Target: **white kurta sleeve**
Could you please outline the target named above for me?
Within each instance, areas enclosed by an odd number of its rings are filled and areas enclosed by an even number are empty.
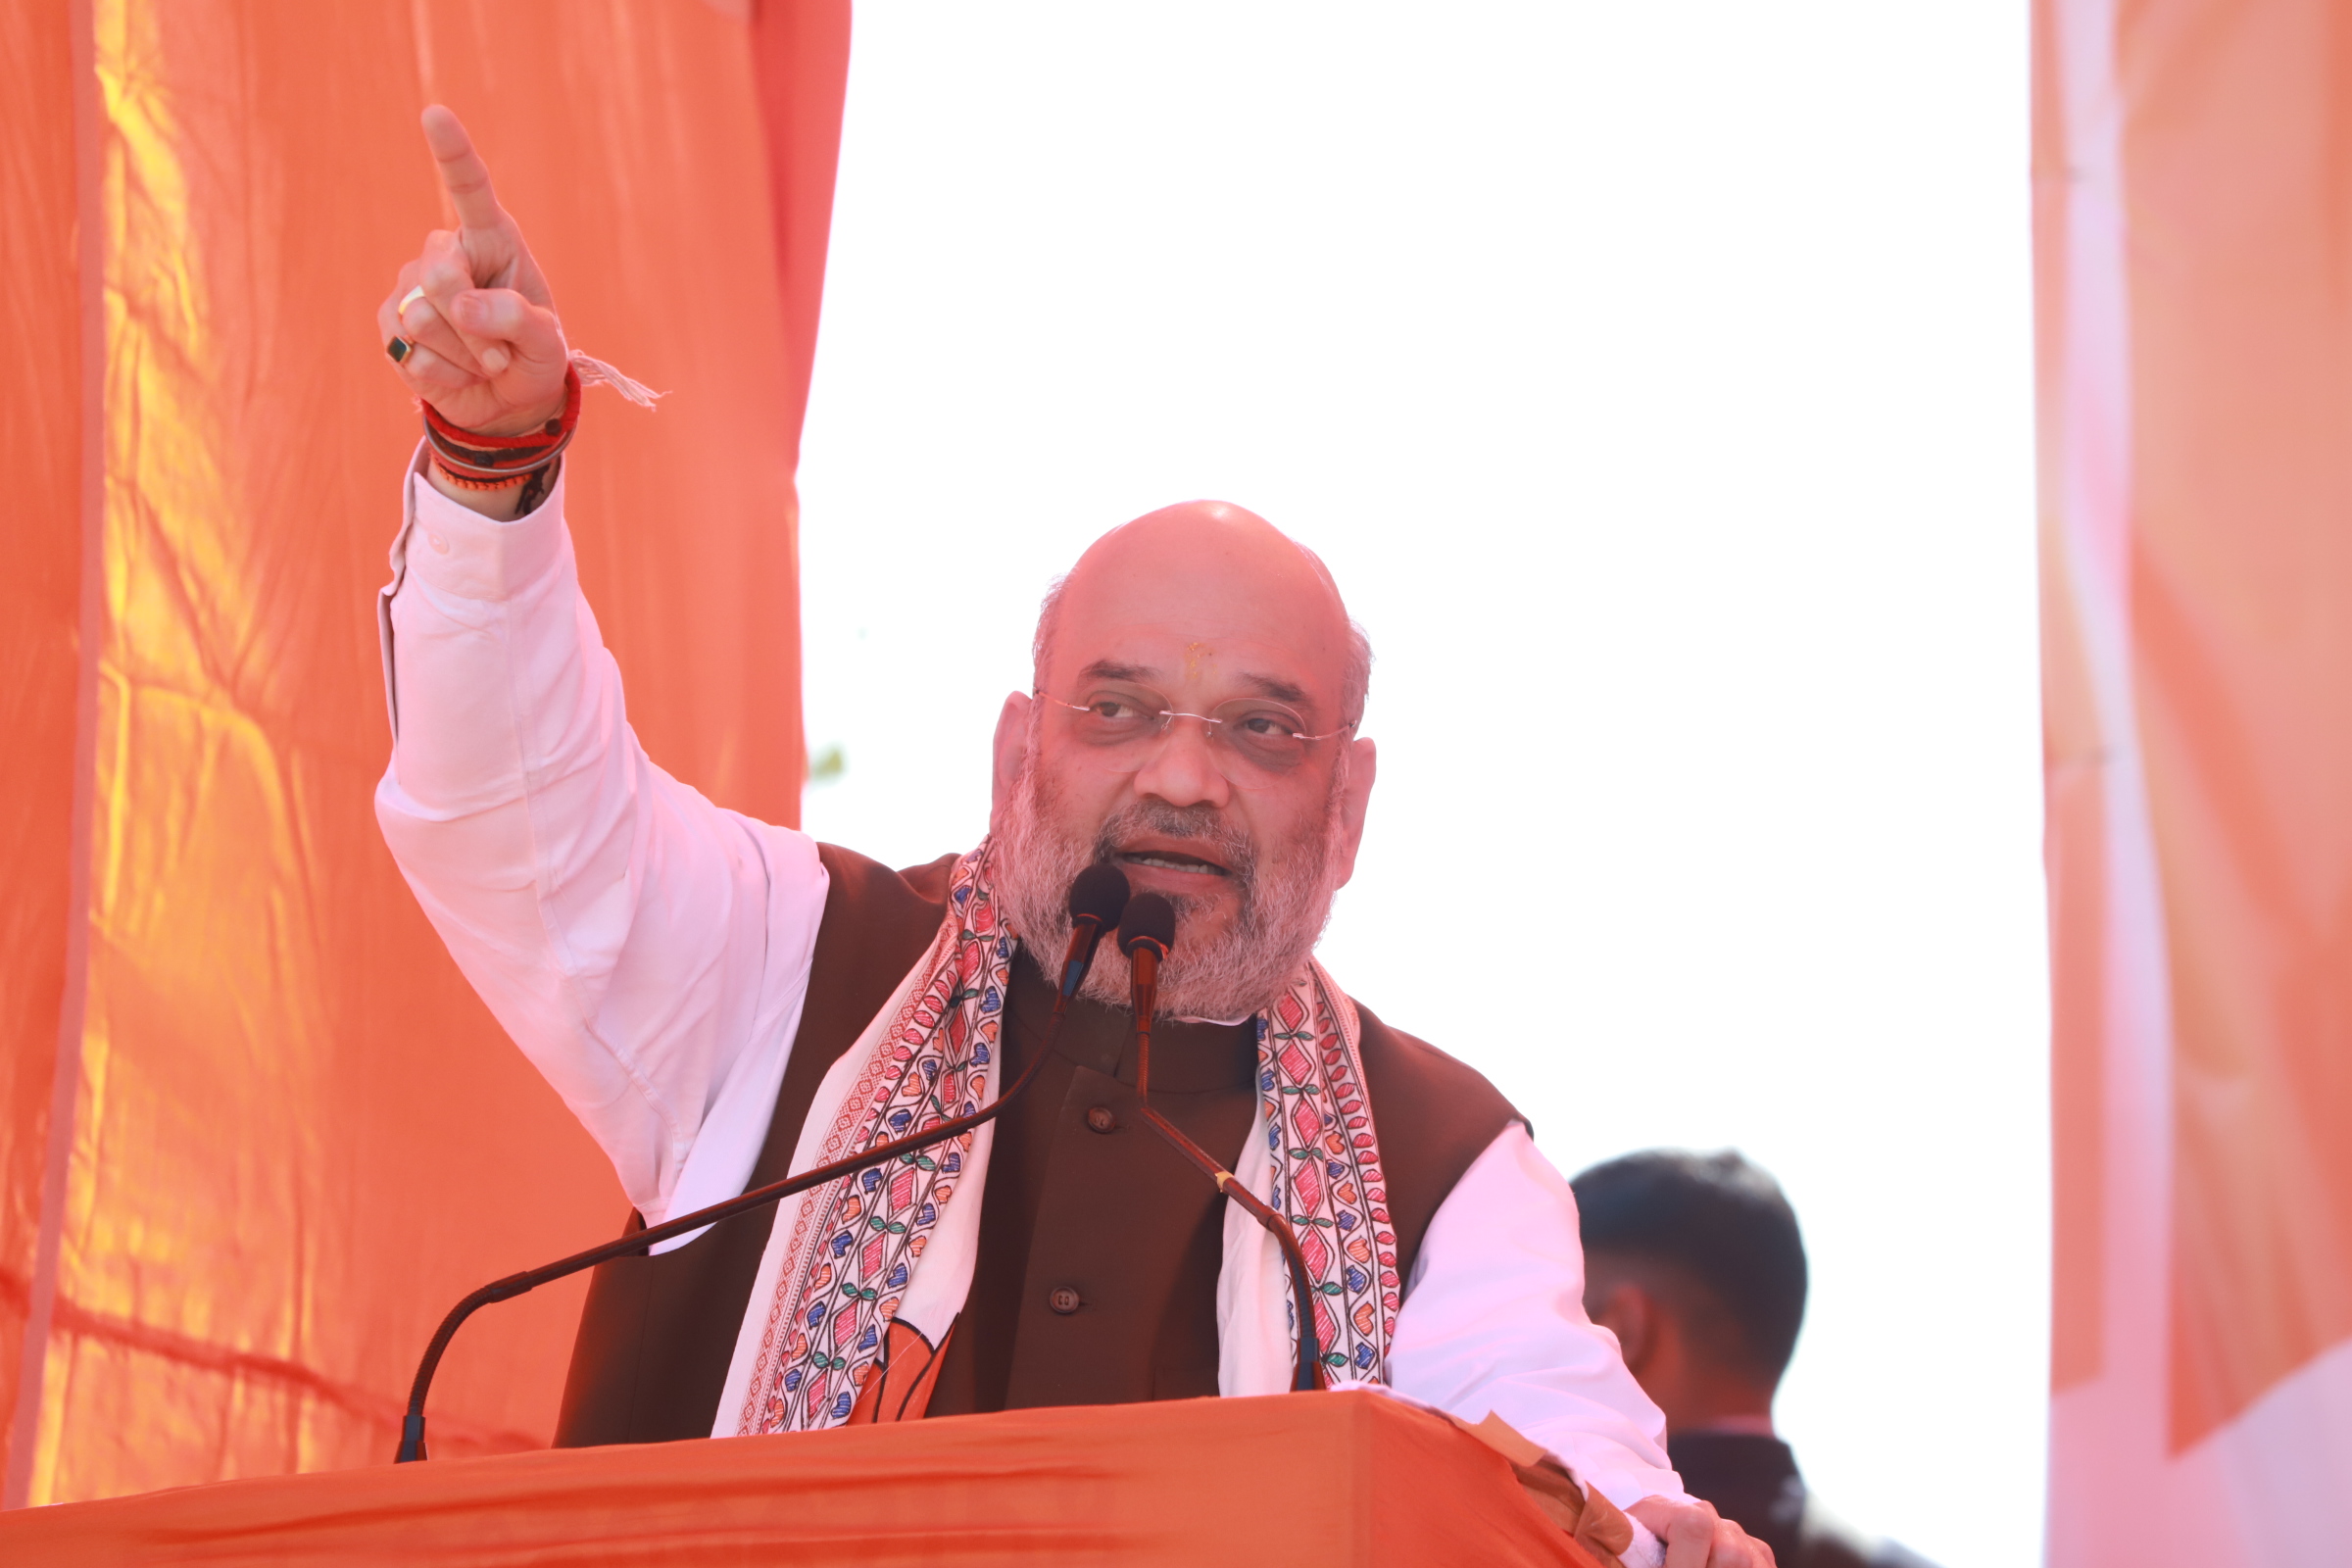
[[[1664,1451],[1664,1418],[1627,1370],[1614,1335],[1591,1322],[1583,1305],[1584,1266],[1573,1191],[1515,1121],[1470,1165],[1433,1216],[1417,1256],[1391,1347],[1391,1379],[1397,1392],[1476,1423],[1491,1412],[1556,1455],[1578,1478],[1622,1508],[1653,1494],[1680,1501],[1687,1496]]]
[[[395,749],[376,793],[377,818],[397,863],[457,962],[504,1027],[612,1159],[627,1197],[649,1222],[741,1192],[764,1136],[802,1007],[828,879],[808,837],[720,808],[651,762],[626,721],[619,674],[578,587],[561,482],[532,514],[500,523],[447,500],[413,470],[403,527],[378,611]]]

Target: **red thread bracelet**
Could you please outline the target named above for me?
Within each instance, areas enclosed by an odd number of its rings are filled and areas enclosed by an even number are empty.
[[[581,410],[582,386],[577,370],[566,367],[564,412],[536,431],[514,436],[492,436],[455,426],[427,402],[423,410],[426,432],[435,464],[452,482],[470,489],[497,489],[520,482],[553,464],[575,435]]]

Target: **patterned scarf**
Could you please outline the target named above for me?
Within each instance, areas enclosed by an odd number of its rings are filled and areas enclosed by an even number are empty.
[[[957,1191],[984,1186],[989,1140],[986,1128],[800,1196],[778,1217],[740,1340],[722,1427],[743,1434],[820,1429],[845,1423],[896,1340],[892,1327]],[[1311,959],[1281,998],[1257,1016],[1259,1113],[1267,1163],[1252,1185],[1293,1222],[1314,1285],[1314,1332],[1331,1382],[1381,1382],[1400,1298],[1395,1241],[1350,1003]],[[1015,940],[996,907],[986,840],[953,870],[947,914],[932,947],[819,1090],[793,1168],[812,1168],[989,1103]],[[1287,1277],[1279,1267],[1254,1269],[1248,1301],[1221,1315],[1221,1336],[1280,1330],[1286,1344],[1297,1343]],[[977,1208],[960,1214],[963,1278],[945,1315],[960,1309],[976,1229]],[[1263,1238],[1227,1225],[1226,1273],[1236,1271],[1236,1249]],[[1237,1324],[1233,1312],[1279,1315]]]
[[[1257,1017],[1261,1122],[1272,1166],[1272,1191],[1260,1195],[1293,1225],[1314,1288],[1315,1334],[1329,1381],[1385,1381],[1385,1358],[1401,1298],[1396,1253],[1374,1125],[1353,1027],[1343,1027],[1337,988],[1311,959],[1285,994]],[[1296,1316],[1285,1290],[1286,1322]]]

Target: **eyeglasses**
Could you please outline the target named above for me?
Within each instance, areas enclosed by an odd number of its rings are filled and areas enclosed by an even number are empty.
[[[1142,686],[1103,684],[1090,689],[1078,703],[1040,693],[1034,695],[1077,715],[1072,728],[1083,743],[1114,754],[1124,749],[1138,754],[1133,765],[1140,767],[1142,748],[1165,734],[1176,719],[1189,718],[1203,722],[1208,737],[1265,772],[1288,772],[1305,760],[1310,744],[1339,737],[1354,727],[1353,721],[1324,734],[1305,734],[1306,722],[1293,708],[1265,698],[1242,697],[1221,704],[1205,714],[1177,711],[1164,695]]]

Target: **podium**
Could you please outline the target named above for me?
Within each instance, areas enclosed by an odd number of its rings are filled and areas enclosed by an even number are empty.
[[[18,1568],[56,1564],[559,1564],[1028,1565],[1044,1564],[1525,1565],[1596,1568],[1596,1561],[1544,1511],[1503,1453],[1443,1418],[1372,1393],[1356,1392],[1109,1406],[1048,1408],[769,1437],[545,1451],[228,1482],[0,1514],[0,1560]]]

